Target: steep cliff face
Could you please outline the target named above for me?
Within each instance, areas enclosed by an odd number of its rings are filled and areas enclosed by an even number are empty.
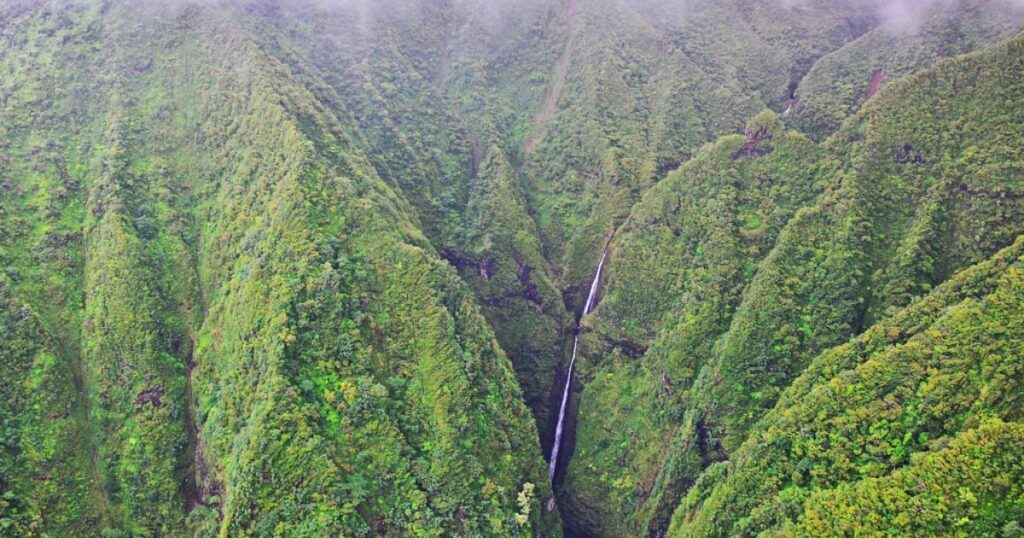
[[[62,4],[58,7],[38,5],[19,12],[6,37],[31,41],[5,53],[5,64],[17,73],[5,86],[5,165],[3,247],[5,317],[5,400],[17,422],[4,429],[4,517],[32,533],[158,535],[375,534],[558,534],[558,514],[541,506],[550,496],[535,427],[511,368],[471,292],[423,234],[417,214],[399,192],[382,180],[347,122],[294,64],[246,24],[247,7]],[[52,389],[51,402],[35,391]]]
[[[550,447],[556,371],[565,364],[566,341],[604,238],[662,172],[680,164],[698,145],[742,126],[748,117],[769,105],[781,107],[792,79],[805,73],[813,60],[850,42],[857,34],[845,21],[864,18],[868,5],[854,3],[839,10],[817,3],[781,7],[772,3],[700,2],[685,16],[655,2],[470,2],[392,2],[371,8],[357,3],[269,6],[250,8],[260,32],[274,32],[269,50],[302,75],[304,83],[315,82],[331,108],[357,125],[369,159],[387,182],[408,201],[431,244],[456,266],[476,293],[501,345],[509,354],[541,432],[543,446]],[[735,38],[723,42],[716,27],[735,27]],[[779,37],[784,27],[791,27],[792,39]]]
[[[1005,142],[1019,136],[1021,100],[1021,38],[982,53],[946,63],[889,87],[817,150],[793,135],[789,150],[779,127],[748,127],[746,138],[724,138],[648,193],[612,245],[607,297],[590,322],[595,331],[586,339],[592,381],[583,392],[575,454],[565,491],[584,514],[615,514],[585,530],[602,534],[660,532],[687,491],[699,480],[705,467],[726,459],[750,436],[750,427],[776,404],[782,391],[823,351],[884,320],[956,273],[1010,244],[1022,233],[1021,150]],[[816,202],[794,210],[816,195]]]
[[[868,29],[854,41],[818,60],[799,83],[794,92],[795,105],[792,110],[792,125],[818,141],[837,131],[845,119],[855,114],[867,100],[885,85],[932,65],[941,60],[980,49],[1019,32],[1024,25],[1024,10],[1012,2],[966,1],[950,2],[898,2],[891,5],[878,26]]]
[[[750,122],[746,136],[730,136],[708,146],[645,195],[613,240],[604,297],[588,324],[583,356],[590,359],[580,367],[587,386],[580,397],[576,452],[565,483],[567,512],[574,523],[594,521],[586,532],[606,534],[638,533],[631,511],[651,494],[673,428],[685,411],[676,399],[692,384],[716,339],[723,334],[760,262],[771,250],[782,228],[800,207],[811,204],[822,187],[816,176],[819,149],[803,135],[785,129],[774,113],[765,112]]]
[[[702,0],[680,4],[655,0],[134,1],[24,0],[0,5],[0,532],[16,536],[370,536],[552,536],[575,535],[839,534],[856,525],[932,534],[958,527],[981,535],[1020,521],[1019,465],[1011,448],[1019,439],[1019,241],[1024,228],[1021,10],[1011,2],[941,2],[908,27],[871,1]],[[554,489],[547,465],[576,335],[579,341]],[[870,512],[874,498],[905,507],[907,486],[922,483],[922,494],[950,512]],[[969,489],[965,493],[938,477],[947,470]],[[590,294],[593,310],[577,320]]]
[[[1020,456],[1011,448],[1020,432],[1020,379],[1007,373],[1020,369],[1021,266],[1024,243],[1021,239],[989,260],[961,272],[919,301],[873,326],[857,339],[819,354],[783,394],[777,406],[757,423],[747,440],[726,463],[712,465],[691,490],[673,520],[672,536],[721,536],[769,531],[772,535],[842,534],[857,526],[892,529],[897,533],[941,535],[960,529],[969,534],[997,534],[1019,517]]]
[[[567,282],[583,287],[608,230],[622,222],[640,196],[668,171],[687,160],[700,145],[741,129],[749,118],[767,107],[783,110],[791,80],[803,75],[816,58],[837,49],[855,37],[845,22],[869,10],[855,2],[837,9],[826,3],[728,2],[691,2],[684,8],[656,1],[595,0],[576,4],[566,62],[568,73],[549,120],[528,129],[535,142],[525,157],[524,174],[548,257],[561,268]],[[577,291],[575,300],[578,311],[582,290]]]

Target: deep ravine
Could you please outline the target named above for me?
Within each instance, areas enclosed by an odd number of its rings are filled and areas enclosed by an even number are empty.
[[[556,472],[569,396],[572,384],[574,364],[576,359],[579,340],[579,320],[575,332],[570,364],[567,373],[557,421],[554,440],[549,461],[549,480],[553,481]],[[609,238],[605,245],[594,276],[590,286],[587,298],[580,316],[580,320],[592,310],[601,275],[608,253],[608,248],[611,238]]]

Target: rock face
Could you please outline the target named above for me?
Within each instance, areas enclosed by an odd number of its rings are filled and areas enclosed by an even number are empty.
[[[880,89],[885,77],[885,73],[884,69],[879,69],[873,74],[870,85],[867,92],[867,98],[869,99],[875,95]]]

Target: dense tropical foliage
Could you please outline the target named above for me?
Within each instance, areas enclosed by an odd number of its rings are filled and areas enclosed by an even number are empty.
[[[1024,9],[1015,1],[747,0],[293,0],[15,0],[0,4],[0,536],[833,536],[894,535],[1024,536],[1024,331]],[[553,485],[545,472],[565,386],[570,412]],[[595,309],[578,320],[603,250],[608,249]],[[565,377],[576,332],[580,343],[572,380]]]

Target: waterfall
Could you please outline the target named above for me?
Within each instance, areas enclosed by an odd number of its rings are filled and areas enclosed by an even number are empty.
[[[571,384],[574,364],[577,353],[579,335],[578,326],[574,339],[570,363],[567,374],[555,433],[555,437],[551,453],[549,467],[549,480],[553,480],[557,465],[557,460],[560,447]],[[596,273],[590,286],[588,295],[580,319],[587,315],[592,309],[603,267],[608,252],[607,243],[598,264]]]

